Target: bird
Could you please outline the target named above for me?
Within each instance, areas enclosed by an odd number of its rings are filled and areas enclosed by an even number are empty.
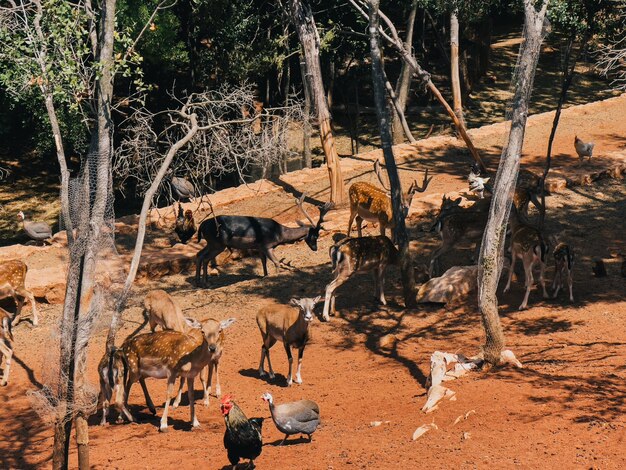
[[[221,401],[220,409],[224,418],[226,428],[224,436],[224,447],[226,448],[229,461],[233,466],[237,465],[240,459],[249,459],[252,466],[254,466],[254,460],[261,454],[262,448],[262,438],[261,431],[263,418],[256,418],[248,419],[240,408],[233,400],[232,395],[225,395]]]
[[[175,231],[179,238],[182,243],[186,244],[188,240],[192,238],[196,231],[196,227],[192,211],[187,209],[183,214],[183,209],[180,203],[178,205],[178,216],[176,220],[175,227]]]
[[[31,240],[38,242],[44,242],[52,237],[52,231],[50,227],[47,223],[43,222],[35,222],[26,220],[24,213],[21,210],[17,215],[18,220],[22,222],[24,230]]]
[[[579,164],[583,163],[584,157],[588,157],[590,162],[592,156],[593,149],[595,144],[593,143],[585,143],[575,135],[574,145],[577,153],[579,157]]]
[[[171,180],[171,184],[175,194],[178,201],[188,199],[195,197],[195,189],[192,183],[188,180],[182,177],[172,176]]]
[[[480,199],[484,199],[484,195],[485,185],[490,179],[489,177],[485,178],[480,176],[480,171],[476,166],[472,165],[468,178],[469,188],[473,193],[479,195]]]
[[[320,423],[320,413],[319,406],[314,402],[310,400],[301,400],[293,402],[275,405],[271,394],[267,392],[260,397],[268,403],[273,421],[279,431],[285,434],[284,440],[278,445],[282,445],[290,435],[301,434],[306,434],[311,442],[311,436],[316,430]]]

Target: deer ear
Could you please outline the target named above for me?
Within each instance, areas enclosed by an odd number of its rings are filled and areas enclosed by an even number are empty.
[[[321,302],[321,301],[323,297],[322,296],[318,296],[313,299],[313,303],[316,304],[320,302]]]
[[[455,201],[454,199],[454,204],[456,205],[460,205],[460,204],[462,200],[461,196],[460,198],[459,196]]]
[[[225,320],[222,320],[220,323],[220,331],[221,331],[231,326],[236,320],[236,318],[229,318]]]
[[[300,300],[295,298],[291,298],[293,299],[290,299],[289,304],[293,306],[300,306]]]

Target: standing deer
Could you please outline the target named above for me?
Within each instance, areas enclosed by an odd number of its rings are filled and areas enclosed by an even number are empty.
[[[25,280],[28,269],[27,265],[23,262],[19,260],[12,260],[0,263],[0,299],[13,297],[17,306],[16,312],[14,319],[20,315],[24,303],[26,299],[30,302],[32,310],[32,322],[33,326],[38,326],[38,319],[37,310],[33,294],[25,288]]]
[[[570,302],[574,302],[573,293],[573,276],[574,254],[568,244],[561,242],[556,242],[553,254],[555,262],[555,277],[552,285],[553,293],[553,298],[556,298],[561,288],[565,288],[564,284],[566,281],[569,289],[569,298]]]
[[[535,264],[539,264],[540,273],[539,280],[542,286],[544,298],[548,298],[544,278],[545,264],[548,247],[544,240],[543,235],[539,229],[531,225],[526,221],[522,217],[514,205],[512,205],[510,221],[511,231],[511,262],[508,279],[504,292],[509,290],[513,274],[515,263],[518,258],[522,260],[525,273],[525,284],[526,290],[524,298],[518,310],[524,310],[527,306],[528,298],[534,282],[532,271]]]
[[[351,185],[349,189],[350,209],[350,215],[347,233],[348,238],[350,235],[353,223],[356,218],[358,236],[362,238],[362,221],[367,220],[379,223],[381,235],[385,236],[387,227],[392,231],[392,237],[395,236],[394,230],[395,226],[393,218],[392,202],[390,196],[390,190],[385,185],[381,173],[380,164],[377,160],[374,165],[375,172],[384,190],[366,182],[357,182]],[[417,179],[412,183],[407,193],[402,196],[402,209],[404,217],[407,216],[413,198],[416,192],[424,192],[432,178],[428,178],[428,170],[427,168],[421,188],[417,183]]]
[[[305,195],[303,194],[296,202],[299,208],[309,221],[310,225],[293,228],[285,226],[269,218],[246,216],[234,216],[224,215],[205,220],[200,226],[198,233],[198,243],[203,238],[207,241],[207,245],[198,252],[196,263],[196,284],[200,286],[200,276],[201,266],[203,270],[203,284],[208,280],[207,268],[210,260],[212,267],[216,266],[215,257],[226,248],[258,251],[263,267],[263,275],[267,277],[267,258],[271,259],[277,270],[281,266],[273,251],[276,246],[293,243],[304,239],[312,251],[317,251],[317,242],[325,214],[331,209],[332,205],[328,203],[319,208],[319,220],[315,223],[302,206]]]
[[[272,368],[270,357],[270,348],[278,341],[282,341],[288,357],[289,369],[287,380],[287,386],[291,386],[293,382],[292,366],[293,362],[291,347],[299,349],[295,383],[302,384],[301,369],[304,350],[310,336],[309,329],[314,316],[313,310],[316,304],[321,300],[320,296],[313,298],[290,299],[290,306],[282,305],[271,305],[261,308],[257,314],[257,323],[263,339],[259,372],[259,376],[265,376],[264,365],[266,356],[268,362],[270,379],[274,379],[274,372]]]
[[[119,413],[117,421],[120,422],[123,414],[130,422],[135,422],[126,405],[124,397],[124,390],[128,369],[126,359],[123,353],[120,349],[114,347],[104,354],[98,366],[98,371],[100,386],[100,390],[98,400],[98,406],[102,411],[102,417],[100,423],[102,426],[106,425],[110,406],[113,405]]]
[[[11,329],[11,325],[13,318],[11,314],[2,308],[0,306],[0,365],[3,357],[5,362],[2,379],[0,382],[0,386],[6,386],[8,382],[13,352],[12,344],[14,340]]]
[[[329,313],[335,311],[335,290],[348,280],[353,274],[373,271],[374,275],[376,295],[381,304],[386,305],[384,294],[384,276],[386,268],[389,264],[397,264],[399,260],[399,252],[388,237],[382,235],[373,237],[345,238],[330,248],[329,252],[332,264],[334,279],[326,286],[323,316],[324,321],[329,321]]]
[[[222,332],[236,320],[232,319],[219,321],[211,319],[203,321],[201,330],[202,340],[199,344],[195,335],[182,333],[168,330],[138,335],[126,340],[121,348],[126,358],[128,369],[128,373],[125,385],[124,398],[126,405],[133,384],[139,381],[143,390],[147,405],[152,413],[156,415],[156,410],[148,392],[144,379],[148,377],[163,379],[167,379],[167,389],[164,409],[160,424],[160,432],[168,432],[167,417],[170,400],[173,396],[174,387],[177,377],[183,377],[187,379],[188,394],[192,427],[196,428],[200,425],[195,414],[193,385],[195,377],[210,363],[218,348],[218,343],[223,339]]]

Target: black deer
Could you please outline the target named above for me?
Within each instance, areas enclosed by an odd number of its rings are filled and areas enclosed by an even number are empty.
[[[320,216],[316,224],[301,206],[305,196],[303,194],[300,199],[296,200],[297,205],[311,224],[294,228],[287,227],[269,218],[246,216],[235,216],[223,215],[208,219],[201,223],[198,233],[198,242],[204,238],[208,244],[198,252],[196,263],[196,285],[200,286],[200,276],[201,266],[203,270],[203,283],[207,282],[207,269],[209,261],[214,269],[216,265],[215,257],[226,248],[252,250],[257,251],[261,259],[263,268],[263,275],[267,277],[267,257],[273,262],[278,270],[280,266],[280,262],[276,257],[272,249],[279,245],[293,243],[304,239],[312,251],[317,251],[317,241],[324,217],[331,208],[331,202],[319,207]]]

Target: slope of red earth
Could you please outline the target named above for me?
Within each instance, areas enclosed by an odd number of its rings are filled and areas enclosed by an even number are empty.
[[[626,253],[624,243],[626,207],[623,179],[565,190],[548,198],[547,230],[571,243],[576,253],[573,305],[563,293],[556,300],[543,300],[537,288],[531,294],[528,311],[517,311],[524,292],[518,279],[509,293],[500,296],[501,314],[508,344],[525,366],[521,369],[505,368],[471,374],[448,385],[456,394],[456,401],[444,401],[433,414],[422,414],[431,353],[437,350],[475,354],[484,339],[475,302],[450,310],[429,304],[414,310],[403,309],[397,270],[391,268],[386,285],[389,306],[380,309],[370,297],[374,287],[370,276],[357,276],[338,291],[338,315],[328,323],[314,321],[303,364],[303,384],[286,388],[287,359],[280,343],[271,350],[277,378],[269,382],[258,377],[261,340],[255,320],[256,311],[267,302],[288,302],[291,297],[319,295],[331,277],[327,252],[333,241],[331,233],[321,238],[318,252],[312,252],[302,243],[277,249],[277,255],[295,268],[260,278],[260,263],[253,257],[227,263],[205,288],[194,288],[191,272],[137,284],[117,344],[142,324],[141,300],[150,288],[165,288],[182,305],[185,314],[199,319],[237,317],[237,322],[226,332],[226,346],[221,366],[222,392],[231,393],[248,416],[270,416],[260,394],[270,390],[278,403],[305,398],[319,402],[323,423],[310,444],[296,438],[279,447],[282,436],[269,419],[263,424],[264,450],[256,462],[258,468],[313,469],[366,468],[619,468],[626,459],[626,339],[626,279],[620,276],[621,253]],[[90,418],[91,465],[95,468],[224,468],[229,464],[222,443],[224,425],[215,396],[207,409],[197,402],[201,429],[191,432],[187,402],[170,414],[170,433],[158,433],[159,405],[154,418],[147,409],[139,386],[133,388],[129,402],[140,423],[98,426],[99,416]],[[0,468],[49,468],[53,435],[49,424],[34,412],[27,391],[37,389],[54,375],[54,332],[61,313],[60,305],[41,304],[41,326],[31,329],[25,321],[15,327],[15,353],[9,386],[0,390]],[[626,141],[625,97],[566,110],[557,136],[555,166],[557,171],[574,171],[573,134],[596,141],[598,162],[606,153],[624,151]],[[408,168],[430,167],[437,175],[425,197],[464,189],[468,162],[460,143],[450,138],[419,142],[410,153],[404,147],[401,153]],[[276,193],[224,206],[224,212],[269,215],[292,221],[295,213],[291,194]],[[523,162],[538,169],[545,150],[551,115],[539,115],[530,119]],[[420,229],[427,218],[414,213],[410,220],[417,262],[425,262],[437,241],[435,235]],[[501,124],[472,131],[480,147],[492,162],[504,140]],[[288,175],[286,179],[298,192],[305,189],[317,199],[324,199],[327,189],[321,174]],[[106,318],[90,343],[88,369],[89,381],[97,385],[96,366],[104,350]],[[460,250],[445,256],[444,267],[468,263],[472,250]],[[162,404],[165,393],[164,381],[148,380],[148,386],[156,403]],[[605,258],[609,276],[595,279],[591,271],[592,259]],[[370,161],[350,169],[347,178],[372,178]],[[433,422],[438,426],[414,442],[410,439],[417,426]],[[380,345],[381,336],[393,335],[397,342]],[[404,170],[403,181],[408,182],[415,174]],[[76,454],[72,453],[71,466],[76,467]],[[554,275],[551,262],[547,279]],[[466,419],[455,420],[473,410]]]

